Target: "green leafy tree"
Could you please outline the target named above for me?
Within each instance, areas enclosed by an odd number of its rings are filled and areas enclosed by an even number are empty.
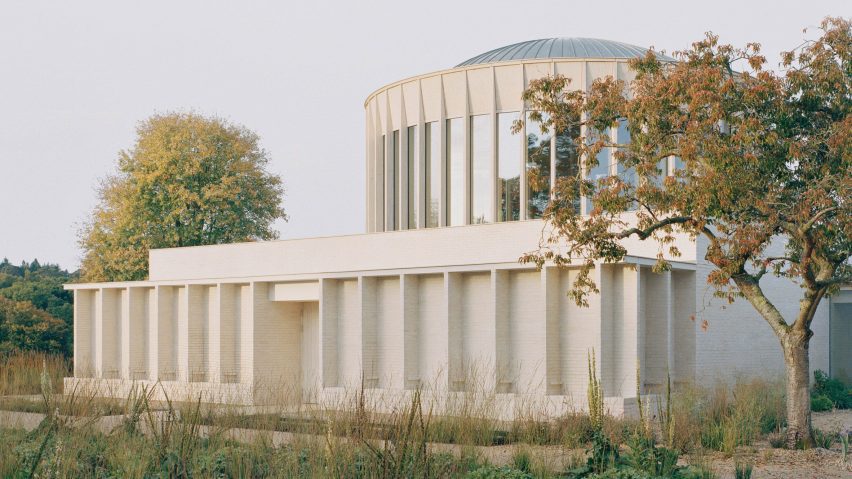
[[[629,237],[657,240],[661,248],[656,270],[668,269],[663,253],[675,258],[681,253],[672,247],[673,234],[683,232],[707,245],[705,259],[715,267],[708,278],[718,295],[732,301],[740,296],[753,305],[778,337],[787,368],[787,444],[813,443],[810,415],[808,344],[813,334],[811,324],[820,301],[842,284],[852,281],[849,259],[852,248],[852,117],[852,74],[850,21],[840,18],[826,18],[821,26],[821,37],[783,55],[780,72],[769,71],[756,43],[740,49],[720,44],[712,34],[677,55],[677,62],[665,61],[651,53],[630,63],[637,77],[627,84],[609,78],[595,81],[587,92],[568,89],[568,79],[557,75],[532,82],[523,99],[556,131],[582,126],[586,136],[577,140],[586,173],[560,180],[544,216],[552,227],[539,249],[524,256],[521,260],[535,263],[578,264],[581,272],[569,293],[578,304],[586,304],[586,294],[598,291],[590,273],[596,262],[618,262],[627,254],[620,241]],[[766,295],[761,280],[768,274],[787,278],[801,285],[799,311],[786,318]],[[597,165],[598,153],[607,147],[629,175],[611,176],[595,181],[588,179],[588,171]],[[626,121],[631,142],[615,143],[607,132]],[[660,167],[661,161],[675,157],[683,165],[668,177]],[[579,215],[574,206],[582,195],[589,198],[593,207],[588,216]]]
[[[72,349],[73,311],[73,292],[64,290],[63,285],[73,281],[77,278],[76,273],[70,273],[54,264],[39,264],[36,259],[31,263],[24,262],[19,266],[13,266],[5,258],[0,264],[0,298],[5,298],[14,302],[27,302],[66,324],[65,334],[62,351],[66,354],[70,354]]]
[[[267,171],[269,156],[260,146],[257,135],[241,126],[231,124],[218,118],[207,118],[193,113],[173,113],[153,116],[140,124],[135,145],[131,150],[120,152],[117,173],[106,178],[99,187],[100,202],[79,234],[79,242],[84,254],[82,262],[82,280],[89,281],[139,280],[146,278],[148,270],[148,250],[155,248],[190,246],[273,239],[278,235],[271,225],[277,218],[287,218],[281,205],[283,190],[280,177]]]
[[[64,322],[37,308],[27,301],[12,301],[0,296],[0,350],[13,350],[36,351],[60,354],[66,352],[67,337],[69,336],[69,326]]]

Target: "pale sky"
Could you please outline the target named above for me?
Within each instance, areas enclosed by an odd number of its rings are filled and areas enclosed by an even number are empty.
[[[286,189],[284,204],[291,221],[275,224],[285,238],[364,232],[364,100],[373,90],[400,79],[450,67],[479,53],[519,41],[559,36],[597,37],[670,51],[682,49],[712,30],[728,43],[760,42],[774,66],[779,52],[799,45],[826,15],[851,16],[852,3],[845,1],[570,1],[340,1],[336,2],[182,1],[72,1],[0,0],[0,255],[15,263],[36,258],[75,270],[80,263],[75,230],[95,206],[97,181],[114,169],[118,151],[133,146],[136,123],[154,113],[178,110],[218,115],[255,131],[272,158],[270,169],[282,176]]]

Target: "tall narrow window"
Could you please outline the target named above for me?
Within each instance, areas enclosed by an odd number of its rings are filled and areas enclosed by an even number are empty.
[[[387,187],[388,191],[389,211],[390,213],[386,230],[395,230],[399,229],[399,191],[400,163],[399,152],[400,148],[399,135],[399,129],[392,132],[391,154],[392,158],[389,166]]]
[[[386,135],[381,135],[381,175],[377,180],[380,186],[381,195],[380,212],[379,210],[380,218],[380,224],[383,230],[387,230],[386,220],[387,202],[386,179],[387,177],[388,164],[386,151],[387,147],[386,142]]]
[[[541,123],[532,119],[531,112],[527,114],[526,127],[527,142],[526,173],[527,197],[527,215],[528,219],[541,218],[550,198],[551,152],[551,135],[549,131],[542,131]]]
[[[493,164],[493,140],[491,115],[477,115],[470,118],[470,141],[472,168],[470,223],[475,224],[488,223],[493,221],[493,208],[494,200],[493,185],[494,181]]]
[[[440,145],[440,140],[437,122],[425,123],[424,137],[425,149],[424,168],[425,176],[425,189],[423,197],[425,203],[426,225],[427,228],[439,226],[441,202],[440,189],[441,168]]]
[[[579,124],[575,124],[556,134],[555,140],[555,167],[556,185],[561,185],[559,192],[554,194],[570,195],[575,210],[578,214],[580,210],[580,201],[579,186],[574,179],[578,178],[580,163],[580,159],[577,142],[580,136],[580,128]],[[561,200],[568,201],[567,197]]]
[[[459,118],[445,120],[447,124],[446,132],[447,160],[448,181],[449,189],[447,197],[449,220],[448,224],[452,226],[463,225],[465,218],[465,174],[464,151],[464,133],[463,120]]]
[[[498,138],[498,179],[497,184],[498,214],[497,221],[515,221],[520,219],[520,188],[521,166],[521,135],[511,133],[512,125],[519,117],[518,112],[498,114],[498,128],[497,132]]]
[[[588,174],[588,179],[595,183],[595,187],[598,188],[598,183],[614,173],[614,166],[612,162],[612,155],[609,147],[604,147],[597,153],[596,158],[598,164],[590,168]],[[606,142],[609,143],[609,136],[611,132],[608,128],[606,131],[598,133],[593,131],[590,132],[590,137],[588,141],[592,142],[597,141],[598,137],[603,137]],[[586,207],[587,214],[594,208],[591,198],[587,198]]]
[[[407,228],[412,229],[417,228],[416,179],[416,175],[417,167],[416,163],[417,139],[416,126],[409,126],[407,130],[407,192],[406,196],[407,200]]]
[[[626,166],[621,159],[614,159],[617,163],[617,174],[623,181],[634,186],[638,185],[638,180],[635,168]],[[630,141],[630,135],[626,120],[620,118],[616,132],[616,143],[619,145],[627,145]],[[661,170],[656,179],[661,181],[661,175],[665,175],[667,159],[664,159],[659,162],[658,166]]]

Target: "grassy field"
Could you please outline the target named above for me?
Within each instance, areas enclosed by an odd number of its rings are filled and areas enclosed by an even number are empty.
[[[784,400],[780,383],[761,380],[740,381],[733,385],[704,388],[685,386],[669,393],[668,407],[644,408],[640,420],[623,420],[607,416],[597,382],[590,381],[589,396],[593,414],[575,413],[548,421],[532,412],[510,422],[492,420],[472,408],[462,415],[438,416],[418,392],[409,403],[392,414],[377,414],[357,400],[330,411],[289,411],[268,409],[260,413],[216,405],[152,401],[150,391],[139,390],[124,400],[109,400],[61,391],[61,378],[69,373],[69,363],[61,358],[36,355],[15,355],[0,359],[0,410],[34,412],[47,415],[33,431],[0,429],[0,477],[442,477],[505,478],[548,477],[633,478],[668,477],[693,478],[726,477],[726,470],[745,478],[771,458],[798,451],[779,451],[784,425]],[[818,431],[822,447],[841,449],[838,431]]]

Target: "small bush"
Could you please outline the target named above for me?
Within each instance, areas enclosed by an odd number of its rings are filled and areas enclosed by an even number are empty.
[[[531,472],[532,466],[532,459],[528,450],[522,449],[517,451],[513,456],[513,465],[515,469],[528,473]]]
[[[786,438],[783,432],[779,431],[773,431],[767,435],[767,439],[771,447],[778,449],[779,448],[784,448],[785,444]]]
[[[833,409],[834,404],[830,398],[822,394],[811,395],[811,407],[812,411],[819,412],[829,411]]]
[[[818,429],[814,429],[814,439],[816,447],[820,447],[826,449],[830,449],[834,441],[836,434],[824,432]]]
[[[852,408],[852,388],[845,384],[839,379],[830,377],[824,372],[820,370],[815,370],[814,375],[815,382],[812,391],[815,396],[823,396],[831,401],[834,407],[838,409],[845,409]]]
[[[753,469],[753,464],[746,462],[737,462],[735,466],[735,479],[750,479],[752,475]]]

